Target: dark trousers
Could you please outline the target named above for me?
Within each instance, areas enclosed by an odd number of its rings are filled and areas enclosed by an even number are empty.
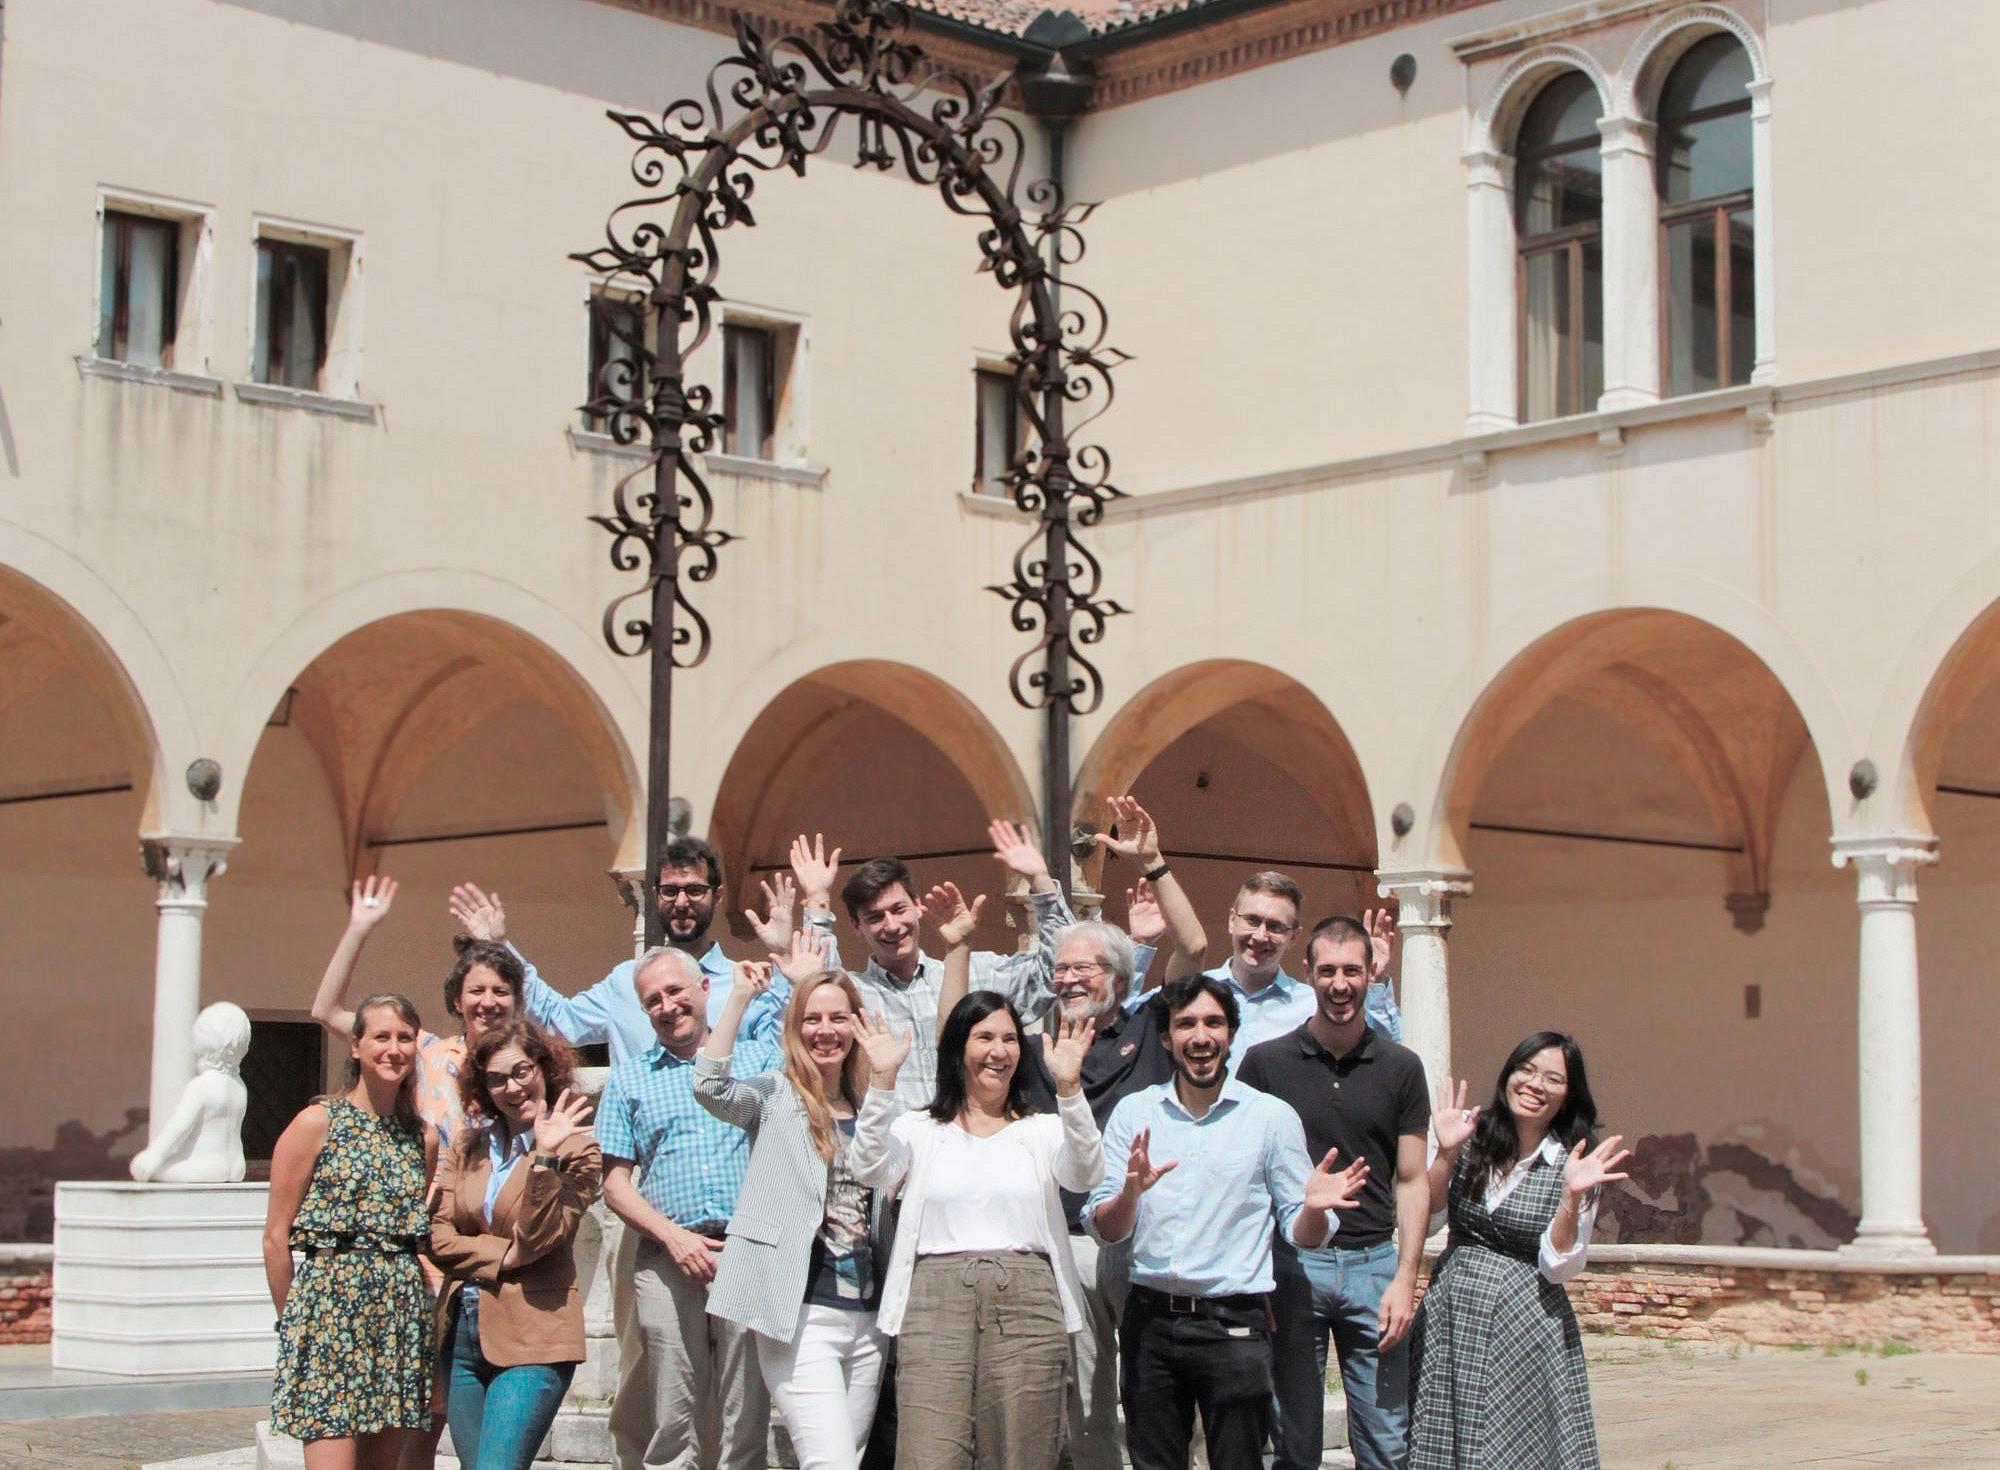
[[[1127,1448],[1132,1470],[1187,1470],[1195,1418],[1198,1411],[1205,1435],[1210,1470],[1261,1470],[1261,1454],[1271,1415],[1272,1354],[1268,1321],[1262,1300],[1250,1299],[1228,1308],[1211,1305],[1202,1313],[1175,1313],[1163,1295],[1135,1285],[1128,1296],[1120,1328],[1121,1398],[1125,1416]]]

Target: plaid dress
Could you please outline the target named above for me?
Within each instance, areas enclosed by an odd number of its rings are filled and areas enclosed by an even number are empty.
[[[1415,1379],[1410,1470],[1598,1470],[1600,1462],[1580,1334],[1564,1288],[1543,1278],[1537,1264],[1541,1238],[1562,1199],[1562,1169],[1539,1158],[1512,1193],[1490,1213],[1462,1155],[1452,1177],[1449,1208],[1450,1242],[1435,1269],[1412,1334],[1412,1369]]]

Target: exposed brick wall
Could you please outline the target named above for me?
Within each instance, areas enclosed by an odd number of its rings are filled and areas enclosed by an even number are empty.
[[[52,1266],[46,1261],[10,1260],[0,1256],[0,1344],[47,1343],[51,1338]]]
[[[1656,1264],[1643,1262],[1596,1264],[1567,1287],[1582,1327],[1586,1332],[1701,1341],[1739,1341],[1778,1346],[1827,1346],[1898,1343],[1922,1350],[2000,1353],[2000,1273],[1951,1271],[1917,1274],[1736,1265]]]

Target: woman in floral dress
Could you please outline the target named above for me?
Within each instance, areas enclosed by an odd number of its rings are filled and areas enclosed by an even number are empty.
[[[1592,1146],[1597,1115],[1580,1050],[1572,1037],[1540,1031],[1520,1042],[1503,1067],[1489,1106],[1467,1108],[1465,1084],[1447,1081],[1432,1118],[1439,1150],[1428,1172],[1432,1209],[1449,1211],[1450,1236],[1424,1297],[1412,1335],[1413,1404],[1411,1470],[1596,1470],[1600,1463],[1580,1334],[1563,1283],[1584,1268],[1601,1186],[1627,1177],[1618,1171],[1629,1155],[1616,1134]]]
[[[413,1005],[400,995],[368,996],[353,1013],[348,1091],[310,1103],[285,1130],[274,1150],[263,1250],[271,1295],[278,1311],[279,1350],[271,1406],[273,1429],[304,1442],[307,1470],[393,1470],[409,1441],[422,1438],[430,1426],[434,1367],[431,1295],[418,1259],[428,1235],[426,1195],[437,1154],[434,1136],[417,1117],[411,1084],[421,1022]],[[295,1273],[293,1251],[305,1257]]]

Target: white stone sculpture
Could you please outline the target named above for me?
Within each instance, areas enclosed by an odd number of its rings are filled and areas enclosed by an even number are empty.
[[[203,1009],[192,1024],[191,1039],[197,1071],[184,1089],[169,1118],[129,1166],[132,1177],[139,1182],[234,1183],[243,1180],[246,1168],[240,1133],[247,1106],[247,1090],[237,1070],[248,1049],[252,1025],[246,1013],[234,1003],[218,1002]]]

